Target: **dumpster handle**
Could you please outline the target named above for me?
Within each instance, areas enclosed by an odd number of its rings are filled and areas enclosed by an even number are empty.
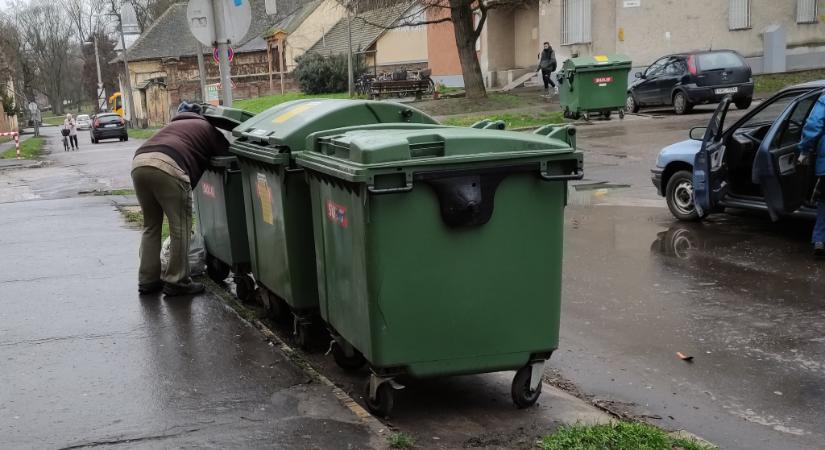
[[[295,168],[285,167],[284,169],[285,173],[299,173],[304,172],[304,169],[302,168]]]
[[[367,186],[367,188],[370,193],[378,195],[383,194],[399,193],[408,192],[412,190],[414,185],[409,184],[407,186],[394,188],[378,189],[372,186]]]
[[[570,174],[556,175],[550,175],[544,172],[540,172],[540,176],[543,180],[548,181],[558,181],[577,180],[581,180],[585,174],[581,168],[577,168],[574,173]]]

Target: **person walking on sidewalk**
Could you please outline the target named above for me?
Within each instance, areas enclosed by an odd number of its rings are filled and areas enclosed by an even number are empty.
[[[551,95],[550,88],[552,86],[554,90],[554,94],[558,94],[558,88],[552,78],[552,73],[557,69],[557,63],[554,51],[549,42],[544,42],[544,47],[539,56],[539,69],[541,72],[545,90],[548,95]]]
[[[73,151],[79,148],[77,136],[77,126],[76,122],[70,113],[67,113],[64,122],[64,129],[68,129],[68,137],[71,148]]]
[[[815,172],[817,180],[814,194],[817,198],[817,211],[816,220],[812,236],[815,258],[825,258],[825,140],[823,136],[825,132],[825,93],[817,101],[809,115],[802,131],[802,138],[798,146],[799,155],[798,160],[799,164],[807,165],[811,153],[815,154]]]
[[[204,285],[191,280],[189,272],[189,250],[192,222],[192,190],[198,183],[211,157],[228,154],[229,143],[223,135],[202,116],[200,105],[183,102],[178,109],[178,113],[169,124],[138,148],[133,159],[131,175],[137,198],[144,216],[143,232],[140,247],[140,265],[138,279],[138,289],[140,294],[150,294],[162,291],[168,296],[198,294],[204,290]],[[161,274],[161,231],[164,214],[168,218],[171,242],[169,263],[165,273]]]

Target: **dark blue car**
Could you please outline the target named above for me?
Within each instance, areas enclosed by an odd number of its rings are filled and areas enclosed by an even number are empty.
[[[818,98],[825,90],[825,79],[786,88],[761,104],[730,126],[726,127],[726,115],[732,101],[731,97],[723,98],[706,127],[698,127],[690,130],[690,139],[665,147],[658,155],[656,165],[652,170],[652,180],[660,195],[664,196],[671,212],[678,220],[699,220],[711,213],[729,208],[736,208],[767,211],[774,221],[782,216],[797,213],[813,217],[816,213],[808,201],[811,197],[815,180],[813,165],[800,166],[796,164],[796,150],[806,120]]]

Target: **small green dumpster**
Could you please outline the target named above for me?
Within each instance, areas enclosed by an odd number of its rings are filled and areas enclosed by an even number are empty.
[[[306,150],[296,156],[298,165],[305,168],[310,181],[321,315],[334,335],[333,354],[338,365],[351,370],[368,362],[373,371],[364,394],[370,409],[378,415],[389,415],[399,375],[421,377],[518,370],[512,386],[512,398],[519,407],[531,406],[540,395],[543,366],[558,344],[564,212],[568,181],[582,177],[582,155],[574,150],[573,127],[542,128],[537,134],[455,127],[395,129],[392,124],[361,129],[334,130],[310,135]]]
[[[627,56],[616,54],[570,58],[564,62],[561,70],[557,75],[559,85],[560,103],[565,117],[576,119],[583,117],[588,121],[593,114],[599,114],[608,119],[615,110],[623,119],[628,87],[628,74],[631,68],[631,61]]]
[[[307,136],[314,132],[347,126],[388,122],[436,124],[435,120],[413,108],[396,103],[352,100],[298,100],[270,108],[237,127],[233,133],[237,137],[229,150],[238,157],[242,173],[252,273],[262,290],[262,301],[276,315],[283,317],[287,305],[293,314],[295,336],[299,345],[305,348],[309,331],[318,309],[318,289],[309,190],[303,170],[294,163],[293,153],[304,149]]]
[[[196,215],[200,230],[203,236],[207,254],[207,273],[215,282],[222,283],[232,270],[236,287],[236,295],[243,300],[249,300],[254,292],[255,283],[250,274],[249,253],[240,170],[236,157],[232,156],[213,157],[194,191],[194,199]],[[218,128],[229,131],[242,122],[251,118],[254,114],[238,109],[208,106],[204,105],[204,115],[208,121]]]

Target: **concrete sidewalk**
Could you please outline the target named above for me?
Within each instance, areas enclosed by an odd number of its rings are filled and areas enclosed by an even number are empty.
[[[0,318],[0,446],[12,448],[146,447],[157,448],[372,448],[384,445],[357,416],[338,401],[330,387],[314,381],[218,299],[209,294],[190,298],[139,297],[135,286],[139,232],[127,228],[107,197],[87,197],[0,204]]]

